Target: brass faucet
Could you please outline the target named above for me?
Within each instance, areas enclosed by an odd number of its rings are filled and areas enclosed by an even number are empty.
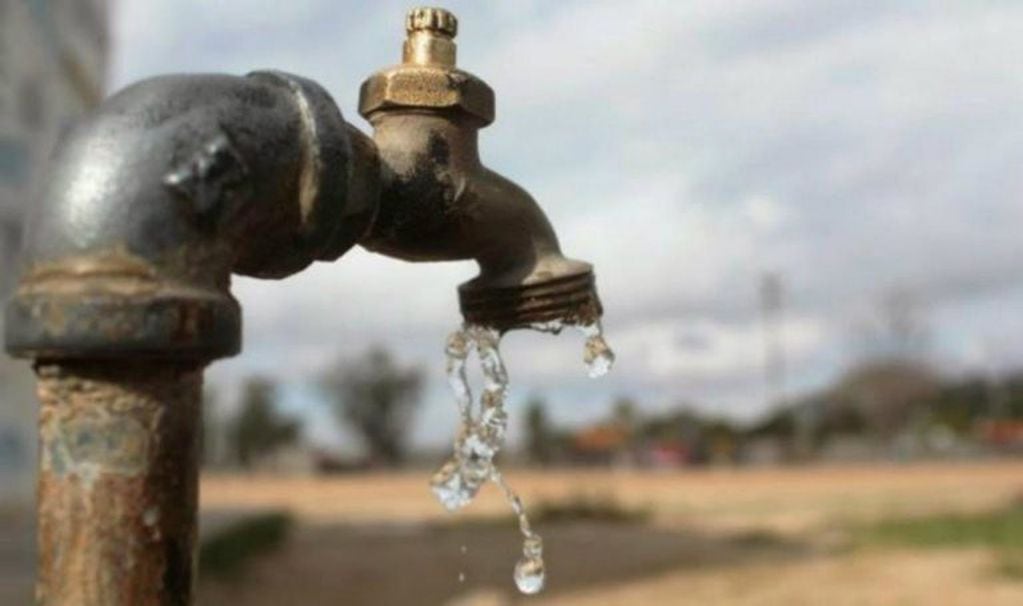
[[[482,80],[455,67],[457,20],[445,10],[426,8],[409,12],[402,64],[371,76],[362,87],[359,108],[375,128],[371,139],[346,122],[328,93],[312,80],[269,70],[242,77],[212,74],[163,76],[142,81],[111,97],[60,142],[34,203],[27,230],[24,273],[6,310],[5,343],[10,354],[35,360],[40,400],[38,604],[61,606],[191,604],[193,586],[200,386],[204,366],[241,350],[241,309],[229,290],[231,273],[267,278],[285,278],[317,260],[336,260],[355,244],[412,262],[477,259],[481,274],[458,289],[465,321],[505,330],[543,323],[592,324],[601,313],[590,265],[562,257],[554,230],[534,200],[519,186],[480,164],[476,133],[494,119],[494,93]]]
[[[384,169],[378,214],[368,235],[360,243],[371,250],[413,261],[476,260],[481,268],[479,276],[459,288],[462,312],[467,321],[506,329],[555,320],[571,323],[592,323],[601,314],[590,264],[563,257],[553,228],[533,198],[520,186],[481,164],[478,151],[478,130],[494,122],[494,92],[483,80],[456,67],[457,20],[453,14],[437,8],[418,8],[408,13],[402,63],[372,75],[362,86],[358,111],[374,125],[374,142]]]

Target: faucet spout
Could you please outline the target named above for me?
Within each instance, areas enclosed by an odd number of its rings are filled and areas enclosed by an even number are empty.
[[[494,91],[478,77],[455,67],[457,20],[443,9],[422,8],[411,11],[406,22],[407,35],[401,64],[374,74],[362,86],[359,109],[374,127],[373,139],[382,165],[379,207],[375,222],[360,243],[369,250],[411,261],[477,260],[480,275],[459,287],[460,304],[466,321],[506,330],[550,323],[593,324],[602,313],[590,264],[563,256],[555,231],[535,199],[519,185],[483,165],[478,152],[478,131],[494,120]]]

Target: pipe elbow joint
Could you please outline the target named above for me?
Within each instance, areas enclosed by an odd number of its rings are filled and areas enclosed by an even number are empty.
[[[349,128],[330,96],[312,81],[277,72],[256,72],[244,77],[221,75],[173,75],[143,81],[110,98],[61,142],[28,219],[25,271],[6,313],[6,348],[16,356],[39,358],[156,357],[210,359],[235,354],[240,348],[240,309],[228,290],[231,272],[274,279],[299,271],[316,259],[329,260],[341,255],[365,232],[375,210],[376,196],[351,193],[373,188],[357,170]]]

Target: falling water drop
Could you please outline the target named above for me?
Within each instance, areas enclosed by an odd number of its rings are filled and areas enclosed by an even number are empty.
[[[548,321],[534,323],[530,325],[530,328],[539,332],[543,332],[557,335],[561,333],[565,325],[563,321],[557,319]]]
[[[544,562],[540,559],[523,557],[516,563],[514,574],[514,579],[518,588],[522,593],[531,595],[540,592],[543,588],[545,580]]]
[[[612,368],[615,361],[615,355],[604,339],[602,327],[599,321],[592,324],[580,326],[580,330],[586,337],[584,348],[583,360],[587,367],[589,376],[593,378],[598,378],[607,374]]]

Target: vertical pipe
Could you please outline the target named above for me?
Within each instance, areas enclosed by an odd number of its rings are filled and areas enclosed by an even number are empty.
[[[186,606],[192,604],[196,527],[200,402],[202,364],[166,361],[41,361],[36,367],[41,410],[39,422],[40,450],[38,487],[39,553],[36,602],[46,606]]]

